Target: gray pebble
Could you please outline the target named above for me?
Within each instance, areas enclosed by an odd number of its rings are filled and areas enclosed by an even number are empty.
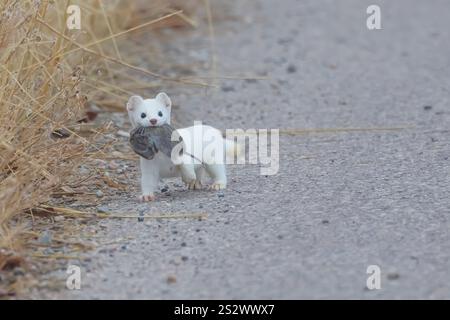
[[[387,279],[390,280],[397,280],[400,276],[399,274],[395,272],[392,272],[387,274]]]
[[[46,255],[50,255],[54,254],[54,250],[51,248],[47,248],[42,252]]]
[[[287,72],[290,73],[294,73],[298,70],[297,69],[294,65],[289,65],[287,68]]]
[[[102,213],[109,213],[109,208],[105,206],[100,206],[98,207],[97,208],[97,212]]]
[[[15,277],[16,276],[23,276],[25,275],[25,271],[21,268],[15,268],[13,273]]]
[[[50,245],[52,241],[52,234],[48,231],[44,231],[41,235],[38,240],[39,243],[45,245]]]
[[[224,85],[226,86],[222,86],[222,88],[221,88],[223,92],[228,92],[235,91],[235,88],[232,86],[228,86]]]

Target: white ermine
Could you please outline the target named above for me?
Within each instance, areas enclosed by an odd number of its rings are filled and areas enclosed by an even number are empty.
[[[151,161],[140,156],[141,180],[142,195],[140,197],[140,201],[151,201],[155,200],[155,191],[157,190],[160,179],[180,176],[189,189],[198,189],[202,188],[202,181],[206,172],[213,179],[210,189],[216,190],[225,189],[227,185],[226,169],[224,155],[225,153],[234,156],[239,150],[233,141],[223,139],[222,135],[220,131],[212,127],[204,125],[195,125],[185,128],[175,130],[183,139],[184,145],[183,149],[189,151],[182,155],[183,163],[175,165],[170,158],[161,152],[158,152]],[[161,92],[153,99],[144,99],[139,96],[132,96],[127,103],[127,108],[130,120],[133,128],[139,127],[158,126],[165,124],[170,124],[171,112],[171,101],[167,94]],[[198,134],[198,132],[209,132],[208,137],[215,136],[212,142],[202,134]],[[217,152],[213,155],[207,150],[220,150],[223,152]],[[218,155],[223,158],[216,162]],[[205,141],[210,143],[205,145]]]

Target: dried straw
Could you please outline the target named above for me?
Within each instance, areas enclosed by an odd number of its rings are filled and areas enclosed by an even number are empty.
[[[86,107],[92,103],[105,107],[112,106],[117,110],[123,110],[123,102],[132,93],[140,93],[160,85],[165,81],[187,84],[208,85],[205,81],[173,78],[131,63],[127,49],[133,47],[135,56],[153,51],[148,46],[134,50],[138,47],[133,42],[133,37],[140,31],[163,27],[165,23],[194,27],[198,24],[183,9],[183,3],[178,1],[155,1],[150,5],[145,1],[112,1],[93,0],[73,1],[61,1],[5,0],[0,3],[0,246],[15,250],[19,245],[18,236],[24,229],[17,217],[24,212],[48,202],[52,195],[77,193],[73,190],[65,191],[61,187],[75,184],[74,171],[86,161],[99,155],[105,156],[95,140],[108,128],[98,128],[91,124],[79,124],[85,116]],[[82,14],[82,30],[68,30],[66,23],[68,4],[79,4]],[[111,179],[107,184],[113,187],[121,187]]]

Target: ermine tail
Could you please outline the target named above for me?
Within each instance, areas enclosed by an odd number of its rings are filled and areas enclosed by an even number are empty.
[[[240,159],[243,154],[244,154],[244,150],[242,145],[232,140],[225,139],[225,149],[227,157],[234,160],[236,156],[236,159]]]

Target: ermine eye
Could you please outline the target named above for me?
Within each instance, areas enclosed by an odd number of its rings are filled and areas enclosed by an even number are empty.
[[[159,118],[160,117],[164,116],[163,115],[163,114],[160,110],[158,113]]]
[[[141,118],[146,118],[146,114],[145,113],[141,113]]]

